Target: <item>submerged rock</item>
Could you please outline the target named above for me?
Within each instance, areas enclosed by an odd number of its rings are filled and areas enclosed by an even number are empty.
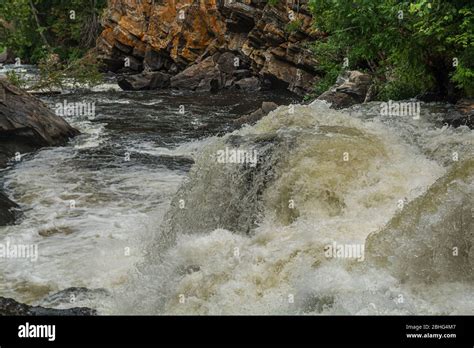
[[[451,112],[445,114],[443,118],[444,123],[446,123],[454,127],[464,126],[468,126],[469,128],[473,129],[474,123],[474,99],[470,99],[464,98],[466,99],[461,99],[456,103],[454,107],[455,111]]]
[[[24,304],[18,302],[12,299],[8,298],[0,297],[0,316],[88,316],[97,315],[96,311],[92,309],[83,307],[78,307],[67,309],[58,309],[48,308],[37,306],[31,306]]]
[[[0,226],[6,225],[14,222],[15,219],[17,214],[15,210],[19,208],[17,204],[10,200],[5,194],[0,191]]]
[[[474,281],[474,220],[473,216],[474,178],[474,159],[470,159],[456,165],[444,176],[431,186],[425,194],[404,206],[402,211],[393,218],[381,231],[371,234],[367,239],[367,259],[377,266],[388,269],[396,276],[403,281],[420,282],[449,281]]]
[[[247,115],[245,115],[235,120],[234,122],[236,125],[249,124],[253,124],[272,111],[278,108],[278,104],[277,104],[273,102],[263,102],[261,107],[255,111]]]
[[[190,172],[189,180],[182,185],[171,204],[172,208],[167,213],[162,244],[166,243],[180,233],[190,233],[189,226],[192,226],[192,232],[197,233],[222,228],[245,234],[249,234],[257,225],[263,208],[262,203],[262,196],[267,186],[273,179],[274,174],[273,169],[278,159],[277,152],[286,151],[292,140],[272,134],[243,136],[237,135],[230,135],[212,146],[207,148]],[[215,198],[223,196],[227,198],[226,204]],[[181,208],[181,199],[187,203],[185,209]],[[196,220],[196,215],[201,218]]]
[[[170,86],[170,79],[171,75],[165,73],[159,72],[146,72],[141,74],[128,76],[123,76],[118,79],[118,85],[124,90],[131,90],[135,91],[140,90],[149,90],[166,88]]]

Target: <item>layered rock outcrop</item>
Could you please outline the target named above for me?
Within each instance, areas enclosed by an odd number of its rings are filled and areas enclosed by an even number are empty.
[[[171,79],[171,87],[188,89],[245,88],[249,86],[255,89],[267,84],[288,89],[301,95],[310,91],[317,75],[316,62],[307,44],[320,36],[312,27],[306,0],[280,1],[273,5],[267,1],[255,0],[119,0],[110,0],[103,21],[104,29],[97,42],[98,53],[108,68],[113,71],[161,71],[175,76]],[[253,78],[258,78],[257,86]],[[185,83],[191,79],[193,83]]]

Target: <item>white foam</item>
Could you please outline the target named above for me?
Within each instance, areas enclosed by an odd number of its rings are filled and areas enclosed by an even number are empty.
[[[135,289],[143,288],[139,301],[119,299],[116,312],[192,314],[283,314],[300,313],[333,314],[409,314],[472,313],[473,307],[468,294],[473,288],[472,284],[464,284],[451,289],[445,284],[429,286],[425,284],[426,292],[417,285],[402,284],[387,272],[369,267],[352,259],[327,259],[324,252],[325,246],[335,241],[339,243],[364,243],[369,233],[383,228],[399,209],[399,201],[409,202],[425,192],[445,171],[443,158],[430,159],[426,148],[408,144],[400,138],[400,133],[378,121],[362,121],[345,113],[328,109],[326,104],[314,103],[308,107],[297,106],[293,115],[282,106],[252,127],[246,127],[235,134],[243,135],[297,132],[297,149],[283,155],[280,160],[281,165],[276,167],[276,179],[264,193],[265,219],[251,236],[245,236],[226,230],[219,229],[200,234],[192,233],[193,225],[188,226],[190,234],[179,234],[174,244],[159,258],[151,256],[136,281]],[[193,196],[202,191],[202,201],[221,200],[224,207],[227,196],[214,197],[208,188],[209,183],[205,180],[193,183],[204,187],[193,187]],[[286,209],[288,198],[294,198],[298,214],[296,219],[290,219]],[[439,144],[453,136],[455,130],[445,130],[446,134],[434,139]],[[203,156],[198,161],[196,168],[204,168],[210,156]],[[346,163],[341,162],[345,150],[352,158]],[[150,289],[156,289],[156,296],[145,296]],[[224,185],[240,185],[237,180]],[[212,150],[218,145],[210,144]]]

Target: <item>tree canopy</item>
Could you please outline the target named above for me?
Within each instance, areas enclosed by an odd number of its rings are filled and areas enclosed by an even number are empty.
[[[309,0],[316,28],[327,34],[327,39],[314,43],[314,50],[325,77],[318,87],[322,89],[326,88],[343,68],[344,57],[349,68],[363,69],[374,73],[379,83],[378,95],[380,99],[398,99],[410,97],[428,91],[434,91],[443,95],[474,95],[474,2],[470,0],[418,0],[410,1],[388,0]]]
[[[64,60],[70,60],[82,56],[87,50],[95,45],[95,40],[100,31],[100,13],[106,4],[106,0],[9,0],[0,2],[0,47],[7,47],[14,51],[16,56],[29,63],[37,63],[49,53],[56,53]]]

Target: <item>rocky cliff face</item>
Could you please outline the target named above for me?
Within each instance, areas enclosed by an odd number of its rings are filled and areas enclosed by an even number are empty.
[[[286,88],[298,94],[304,94],[310,90],[317,75],[315,60],[307,45],[318,38],[318,34],[311,26],[311,18],[307,6],[307,0],[278,1],[276,5],[271,5],[267,1],[253,0],[110,0],[102,23],[105,28],[98,39],[97,46],[100,56],[111,71],[159,72],[171,75],[170,83],[171,87],[198,90],[208,90],[224,88],[259,88],[263,84]],[[148,80],[156,80],[156,76],[148,75]],[[166,81],[170,76],[163,76]]]

